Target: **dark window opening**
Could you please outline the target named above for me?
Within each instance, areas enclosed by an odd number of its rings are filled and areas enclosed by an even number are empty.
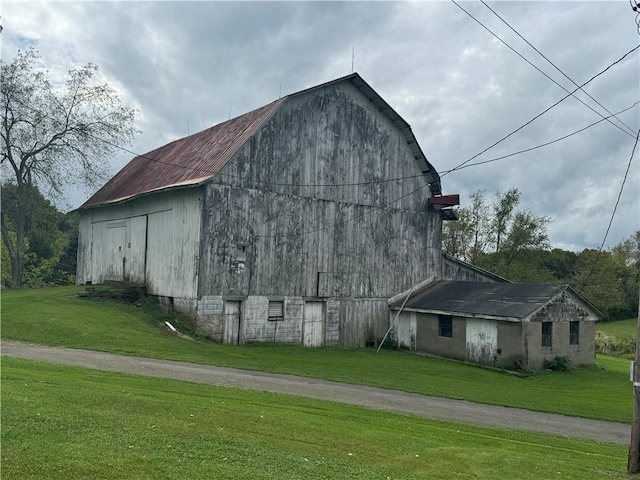
[[[448,315],[439,315],[439,337],[445,337],[452,338],[452,316]]]
[[[284,301],[270,301],[268,311],[268,321],[283,321],[284,319],[283,313],[284,305]]]
[[[570,345],[578,345],[579,343],[579,321],[571,321],[570,324]]]
[[[541,347],[552,347],[552,322],[542,322],[542,326]]]

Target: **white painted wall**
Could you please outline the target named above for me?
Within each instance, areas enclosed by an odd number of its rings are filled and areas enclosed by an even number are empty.
[[[201,209],[201,188],[195,188],[160,193],[143,197],[120,204],[84,210],[80,212],[77,283],[83,284],[89,281],[97,285],[107,280],[122,280],[123,257],[126,277],[133,282],[146,284],[148,292],[156,295],[189,299],[197,299],[197,281],[200,241]]]
[[[493,364],[497,349],[498,337],[497,321],[466,318],[466,356],[467,360],[479,363],[488,364]]]
[[[416,313],[412,312],[402,311],[398,317],[394,326],[394,337],[397,341],[397,346],[400,348],[406,348],[413,351],[416,349],[415,341],[416,335]],[[397,314],[397,311],[391,310],[390,321],[393,321]]]

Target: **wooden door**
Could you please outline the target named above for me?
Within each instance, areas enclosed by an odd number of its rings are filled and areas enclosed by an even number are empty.
[[[303,333],[303,346],[308,347],[321,347],[323,344],[324,321],[323,308],[323,302],[306,302],[304,306]]]
[[[223,342],[223,343],[228,344],[236,345],[240,344],[240,301],[225,301],[224,308]]]

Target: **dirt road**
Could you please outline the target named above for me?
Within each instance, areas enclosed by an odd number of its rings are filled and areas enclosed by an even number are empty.
[[[1,355],[109,371],[225,386],[287,394],[362,406],[368,408],[483,426],[547,433],[618,444],[628,444],[630,437],[630,425],[557,415],[434,397],[359,385],[346,384],[290,375],[273,374],[180,362],[110,354],[93,351],[56,347],[49,347],[5,341],[1,342]]]

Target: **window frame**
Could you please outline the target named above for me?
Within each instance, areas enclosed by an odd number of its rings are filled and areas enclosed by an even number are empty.
[[[284,321],[284,301],[274,300],[276,301],[269,301],[268,308],[268,321],[272,322],[275,321]]]
[[[580,322],[578,321],[570,321],[569,332],[569,344],[572,345],[579,345],[580,343]]]
[[[439,320],[438,327],[438,336],[444,338],[453,338],[453,316],[449,315],[439,315],[438,320]]]
[[[546,322],[542,321],[541,324],[541,347],[547,348],[551,348],[553,345],[553,322]],[[549,332],[545,332],[546,327],[548,327]]]

